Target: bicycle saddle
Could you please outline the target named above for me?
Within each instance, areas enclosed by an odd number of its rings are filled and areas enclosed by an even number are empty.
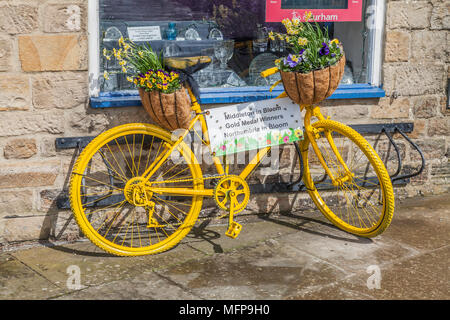
[[[172,69],[181,70],[186,73],[191,74],[196,72],[208,66],[211,62],[211,58],[207,56],[196,56],[194,57],[172,57],[164,59],[166,66]]]
[[[206,68],[211,62],[211,58],[207,56],[197,56],[193,57],[175,57],[165,58],[164,62],[166,66],[169,70],[178,71],[180,74],[180,81],[183,83],[187,82],[189,85],[195,97],[199,100],[200,93],[198,84],[192,75],[202,69]]]

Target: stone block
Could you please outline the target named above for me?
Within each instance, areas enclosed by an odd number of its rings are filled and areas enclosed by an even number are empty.
[[[51,226],[50,221],[47,217],[43,216],[35,216],[31,217],[22,217],[6,219],[2,219],[1,223],[4,223],[3,238],[6,242],[30,241],[37,240],[41,240],[48,239]]]
[[[377,119],[388,119],[409,118],[410,104],[409,98],[405,97],[401,97],[390,102],[391,98],[384,98],[380,99],[380,103],[376,106],[373,106],[371,112],[371,117]]]
[[[106,115],[102,113],[86,113],[86,110],[84,108],[75,111],[69,114],[68,117],[67,122],[70,128],[70,131],[74,134],[81,134],[88,133],[90,134],[95,133],[99,133],[103,131],[108,127],[109,121]]]
[[[416,31],[412,33],[412,39],[411,41],[413,49],[411,52],[411,61],[444,61],[448,60],[449,50],[448,32],[442,31],[425,31]]]
[[[428,94],[432,94],[443,93],[446,89],[446,79],[447,73],[444,65],[442,64],[429,63],[407,64],[396,64],[386,63],[384,66],[384,87],[388,96],[389,96],[395,92],[399,95],[404,96],[418,96]]]
[[[444,3],[440,3],[434,4],[434,6],[431,15],[430,21],[431,25],[431,29],[446,29],[446,30],[450,29],[450,2],[446,1],[442,2]]]
[[[32,84],[33,104],[36,109],[51,109],[55,108],[60,109],[70,109],[87,103],[88,91],[87,84],[88,86],[87,74],[83,73],[65,73],[61,73],[38,75],[32,78]]]
[[[0,192],[0,219],[11,216],[22,215],[30,215],[30,213],[33,209],[33,192],[30,190],[21,190],[19,191],[6,191]]]
[[[64,118],[62,114],[54,112],[50,113],[36,113],[30,114],[18,113],[8,113],[8,116],[0,117],[0,136],[6,137],[11,136],[16,136],[44,132],[52,134],[60,134],[64,132]]]
[[[428,28],[430,25],[430,20],[432,12],[432,5],[427,1],[404,2],[400,1],[396,1],[388,3],[387,18],[387,22],[388,28],[393,29],[403,28],[420,29]]]
[[[2,164],[0,168],[0,189],[6,189],[30,187],[51,186],[53,185],[60,170],[60,161],[55,160],[51,161],[32,162],[19,162]]]
[[[436,117],[438,118],[433,118],[429,120],[428,125],[428,136],[432,137],[433,136],[450,136],[450,117]]]
[[[437,139],[420,139],[414,141],[422,151],[424,156],[426,160],[442,159],[445,155],[446,151],[445,146],[445,138],[439,138]],[[413,161],[420,161],[421,159],[420,155],[416,151],[411,151],[410,158]]]
[[[8,38],[0,38],[0,71],[6,71],[10,70],[11,66],[12,45],[12,41]]]
[[[25,75],[5,75],[0,78],[0,111],[23,110],[28,110],[31,105],[31,97],[30,88],[29,77]]]
[[[439,105],[438,100],[436,96],[418,96],[420,97],[416,97],[412,98],[413,109],[414,111],[414,116],[417,118],[431,118],[435,116],[436,116]]]
[[[87,24],[87,18],[86,7],[83,5],[72,3],[69,4],[65,3],[61,4],[57,3],[50,3],[44,5],[41,9],[41,20],[43,24],[43,28],[44,32],[54,33],[65,32],[75,32],[83,30],[86,30]]]
[[[415,119],[414,124],[414,128],[412,132],[408,134],[408,137],[412,139],[416,139],[425,135],[426,131],[426,120],[422,119]]]
[[[33,35],[19,36],[19,56],[22,66],[23,71],[29,72],[44,71],[87,70],[87,41],[85,36],[74,34],[68,35]]]
[[[30,33],[38,29],[38,11],[37,7],[29,5],[23,4],[13,5],[4,1],[0,4],[0,32],[11,34],[19,34]]]
[[[385,62],[404,62],[408,61],[409,57],[410,49],[410,42],[411,38],[409,33],[401,31],[386,31],[385,55]]]
[[[36,140],[34,139],[15,139],[8,142],[4,148],[4,157],[7,159],[27,159],[33,157],[37,153]]]

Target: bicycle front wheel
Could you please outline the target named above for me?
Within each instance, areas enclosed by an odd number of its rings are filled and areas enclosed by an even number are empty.
[[[364,237],[373,237],[382,233],[389,225],[392,219],[394,210],[394,196],[392,184],[388,173],[382,161],[370,144],[358,133],[351,128],[338,122],[327,120],[317,121],[312,126],[316,130],[315,139],[318,149],[331,173],[339,182],[333,184],[316,154],[309,140],[305,140],[303,152],[304,168],[304,175],[303,179],[308,192],[317,207],[334,225],[347,232]],[[336,154],[333,150],[332,143],[335,147]]]
[[[79,227],[88,239],[103,250],[116,255],[127,256],[137,256],[157,253],[170,249],[182,240],[194,225],[202,206],[202,197],[197,195],[189,196],[172,196],[153,193],[144,187],[142,174],[150,167],[156,165],[174,143],[169,132],[153,125],[136,123],[115,127],[99,135],[81,153],[74,166],[70,184],[70,198],[72,210]],[[174,188],[203,189],[202,174],[200,167],[190,148],[181,142],[150,178],[149,183],[157,183],[159,187]]]

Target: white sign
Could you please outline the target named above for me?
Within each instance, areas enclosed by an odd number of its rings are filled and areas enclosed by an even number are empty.
[[[300,107],[289,98],[283,98],[246,103],[217,108],[209,109],[209,114],[206,118],[211,146],[212,151],[218,156],[267,147],[289,143],[303,139],[303,121]]]
[[[158,40],[162,40],[160,26],[146,26],[144,27],[128,27],[128,34],[131,41],[138,42],[151,41]]]

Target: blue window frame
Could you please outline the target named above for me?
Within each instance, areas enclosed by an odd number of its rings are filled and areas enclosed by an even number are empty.
[[[255,87],[233,88],[207,88],[201,89],[200,104],[211,104],[240,103],[275,98],[284,91],[283,86],[277,86],[271,93],[268,87]],[[100,93],[98,97],[91,97],[91,108],[97,108],[128,107],[142,105],[137,91],[117,91],[115,92],[106,92]],[[351,85],[340,85],[333,95],[328,99],[352,99],[375,98],[380,98],[385,96],[385,91],[380,87],[367,84],[353,84]]]

